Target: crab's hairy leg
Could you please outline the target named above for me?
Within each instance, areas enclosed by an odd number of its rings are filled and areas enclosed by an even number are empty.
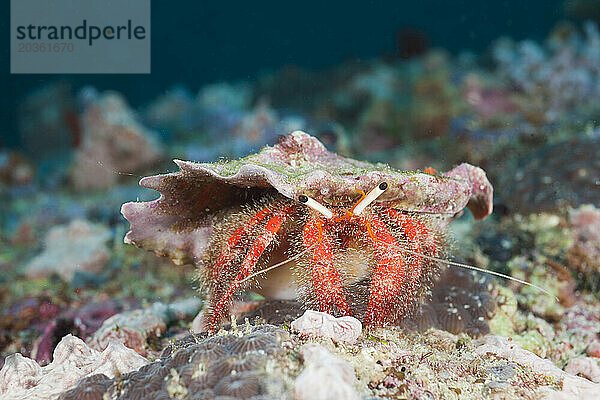
[[[410,299],[404,299],[405,284],[407,279],[407,268],[404,260],[400,252],[395,249],[400,246],[397,241],[389,231],[387,227],[377,215],[373,214],[368,219],[364,218],[363,222],[368,226],[368,235],[372,241],[377,258],[377,265],[374,271],[369,291],[369,298],[367,312],[364,320],[366,325],[381,325],[395,321],[399,312],[398,303],[408,303]]]
[[[252,273],[256,264],[267,247],[272,243],[280,229],[287,219],[293,207],[288,206],[283,209],[273,214],[267,222],[262,233],[261,233],[250,247],[243,260],[236,278],[214,306],[210,308],[207,324],[211,332],[215,331],[223,315],[227,310],[232,297],[240,285],[241,281]]]
[[[404,304],[404,309],[399,309],[399,316],[405,315],[408,307],[410,306],[418,291],[420,286],[419,281],[422,277],[424,265],[424,248],[423,243],[428,243],[425,245],[426,251],[437,252],[437,245],[432,239],[426,226],[412,215],[404,214],[392,209],[386,209],[387,213],[402,231],[408,247],[408,249],[411,253],[406,252],[404,248],[399,251],[406,256],[404,261],[408,264],[407,279],[404,285],[403,296],[407,299]]]
[[[557,301],[559,301],[557,297],[545,289],[526,281],[480,267],[439,258],[437,256],[439,248],[435,241],[435,238],[426,227],[424,223],[409,215],[405,214],[393,209],[385,209],[385,212],[392,217],[396,218],[395,224],[402,226],[407,219],[410,219],[416,228],[416,232],[420,235],[423,251],[416,251],[413,249],[399,249],[402,253],[410,254],[430,261],[442,263],[450,266],[454,266],[492,275],[517,282],[534,288],[552,297]]]
[[[239,245],[241,241],[254,231],[255,228],[266,218],[273,213],[273,208],[269,206],[259,211],[250,218],[250,220],[237,229],[229,238],[213,267],[211,271],[211,275],[212,281],[217,281],[221,275],[228,263],[232,262],[235,258],[235,254],[240,250]]]
[[[420,251],[415,250],[414,245],[412,250],[421,253],[425,252],[431,256],[437,256],[439,248],[435,235],[429,230],[425,224],[414,217],[391,208],[385,208],[384,211],[387,215],[391,217],[392,221],[405,231],[408,239],[410,242],[414,238],[417,243],[419,243]]]
[[[344,295],[341,276],[334,266],[334,254],[331,245],[331,241],[325,232],[324,219],[318,216],[311,215],[308,220],[303,231],[303,240],[305,248],[313,248],[310,276],[312,287],[316,295],[320,310],[331,313],[337,310],[345,315],[350,315],[350,310]]]
[[[413,217],[405,214],[400,213],[392,209],[386,209],[387,214],[391,216],[403,232],[406,239],[413,253],[410,264],[410,268],[408,272],[412,279],[417,279],[420,275],[423,263],[423,251],[421,243],[424,238],[428,233],[427,229],[424,224]]]

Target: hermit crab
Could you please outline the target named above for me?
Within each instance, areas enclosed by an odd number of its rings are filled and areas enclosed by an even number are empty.
[[[430,285],[437,261],[444,250],[445,226],[467,206],[477,220],[491,214],[493,189],[482,169],[464,163],[443,175],[429,168],[424,172],[401,172],[384,165],[358,161],[331,153],[315,138],[298,130],[277,143],[243,159],[213,163],[199,163],[175,160],[180,172],[142,178],[140,185],[160,191],[161,196],[154,201],[125,203],[121,211],[132,225],[124,241],[171,258],[176,264],[193,263],[198,266],[208,304],[206,322],[208,328],[214,330],[228,313],[232,300],[237,293],[246,288],[272,299],[301,299],[307,306],[336,315],[352,315],[372,326],[399,322],[425,294]]]

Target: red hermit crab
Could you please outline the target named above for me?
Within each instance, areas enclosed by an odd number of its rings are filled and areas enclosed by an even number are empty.
[[[488,215],[492,208],[492,188],[482,169],[464,163],[446,174],[397,171],[383,164],[373,164],[342,157],[328,151],[317,139],[302,132],[294,132],[275,145],[242,159],[211,164],[175,160],[181,172],[144,178],[139,184],[162,192],[160,198],[151,202],[123,204],[122,213],[131,222],[131,229],[124,241],[169,257],[178,264],[191,263],[198,265],[208,298],[207,326],[213,330],[228,313],[232,298],[244,287],[274,299],[301,298],[308,306],[337,315],[353,315],[368,325],[380,325],[399,321],[424,294],[429,286],[436,259],[442,250],[445,225],[467,205],[478,220]]]

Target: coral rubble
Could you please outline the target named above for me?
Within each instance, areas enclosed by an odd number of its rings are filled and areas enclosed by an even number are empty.
[[[90,342],[90,346],[98,351],[102,351],[114,341],[122,343],[127,347],[132,349],[145,356],[152,340],[162,337],[167,328],[167,324],[174,319],[182,319],[189,318],[195,314],[199,307],[199,301],[196,299],[189,299],[181,302],[169,305],[165,305],[161,303],[155,303],[149,308],[124,312],[113,316],[104,321],[102,325],[94,334]]]
[[[149,131],[140,124],[122,96],[116,93],[108,92],[99,95],[95,98],[90,99],[82,118],[82,142],[76,153],[71,175],[74,186],[78,189],[106,189],[115,184],[118,180],[120,173],[128,174],[147,167],[159,161],[163,154],[163,149],[159,143],[155,133]]]
[[[57,226],[51,229],[44,240],[45,250],[33,259],[25,268],[26,275],[33,278],[46,276],[55,273],[67,281],[71,280],[77,271],[92,273],[100,273],[105,266],[110,256],[106,243],[110,237],[110,231],[103,226],[83,220],[75,220],[64,226]]]
[[[188,336],[175,342],[164,350],[159,360],[144,365],[140,368],[109,379],[101,376],[96,379],[80,381],[77,387],[60,395],[62,400],[78,399],[81,392],[97,393],[100,397],[106,393],[113,397],[122,399],[145,398],[169,398],[210,399],[221,396],[234,399],[264,399],[287,398],[288,384],[277,378],[279,368],[277,358],[283,353],[282,342],[289,337],[285,331],[270,325],[252,327],[248,326],[230,331],[223,331],[217,335],[209,337]]]
[[[359,320],[351,316],[347,316],[336,318],[326,313],[311,310],[307,310],[301,317],[293,321],[291,325],[292,329],[304,335],[313,335],[331,338],[334,342],[343,342],[354,343],[358,338],[362,332],[362,325]]]
[[[325,348],[318,344],[309,343],[304,345],[299,349],[306,366],[302,372],[296,379],[294,383],[294,391],[296,400],[307,400],[312,399],[319,400],[340,399],[357,400],[360,398],[353,386],[356,380],[353,368],[346,362],[328,352]]]
[[[40,367],[36,362],[17,353],[8,357],[0,373],[0,394],[13,400],[34,398],[39,399],[55,399],[61,392],[74,386],[79,379],[88,376],[103,374],[109,377],[114,377],[137,369],[147,364],[147,360],[130,349],[117,342],[109,345],[103,352],[99,352],[86,345],[81,339],[68,335],[63,338],[54,351],[52,363],[44,367]]]

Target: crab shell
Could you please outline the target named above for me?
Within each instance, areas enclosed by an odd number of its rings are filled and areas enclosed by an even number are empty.
[[[343,157],[330,152],[315,138],[298,130],[280,140],[278,144],[264,148],[258,153],[236,160],[213,163],[203,163],[175,160],[180,172],[142,178],[140,185],[161,192],[160,198],[149,202],[131,202],[123,205],[121,212],[131,224],[131,229],[125,236],[125,242],[170,258],[178,265],[190,263],[198,264],[205,252],[213,230],[223,212],[253,202],[270,194],[279,194],[294,200],[303,194],[328,207],[351,207],[360,196],[357,190],[368,191],[385,180],[389,187],[373,204],[416,213],[437,214],[446,224],[467,206],[477,220],[491,214],[493,189],[482,169],[464,163],[442,175],[408,171],[402,172],[380,163],[374,164]]]

